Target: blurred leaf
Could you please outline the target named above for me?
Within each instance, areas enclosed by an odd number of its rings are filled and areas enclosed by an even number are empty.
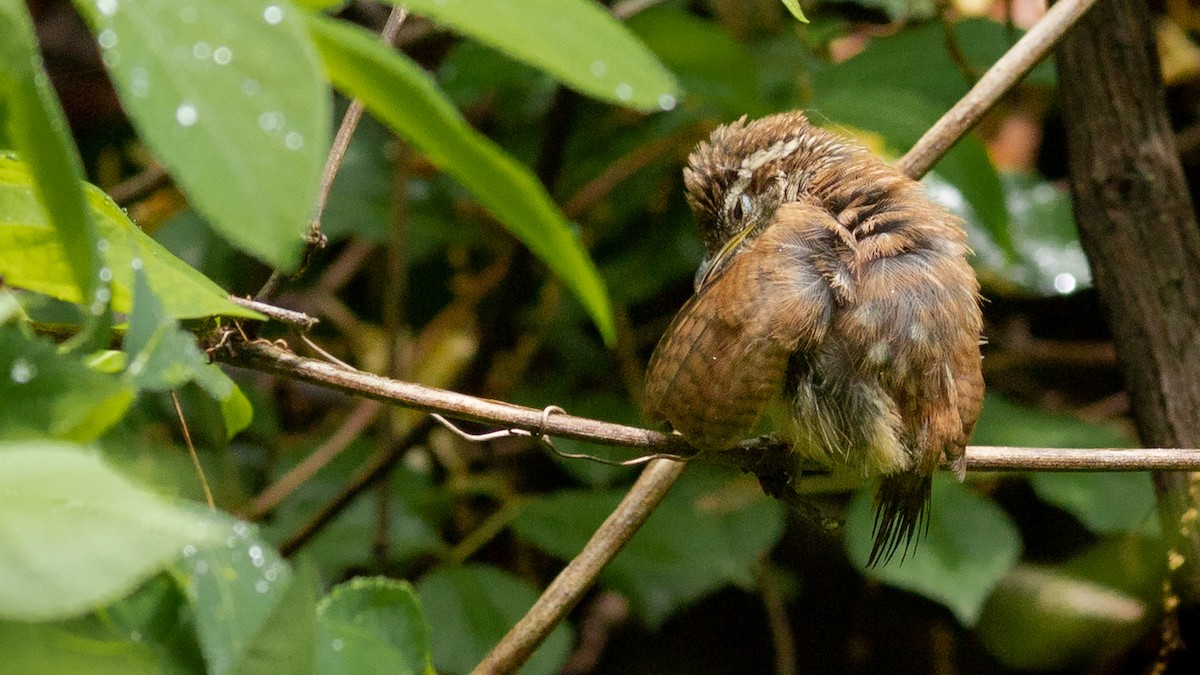
[[[894,559],[889,563],[875,567],[865,567],[873,538],[872,532],[874,520],[871,495],[866,491],[858,491],[852,500],[846,517],[845,542],[850,557],[869,578],[925,596],[947,607],[968,628],[976,623],[985,602],[993,589],[1018,561],[1023,547],[1017,529],[999,507],[949,478],[937,474],[934,479],[927,532],[902,560]]]
[[[980,75],[1011,47],[1024,33],[988,19],[972,18],[954,23],[954,33],[966,59],[970,73],[965,73],[948,52],[944,27],[940,22],[932,22],[919,26],[907,27],[890,35],[872,39],[860,53],[840,63],[814,73],[814,88],[819,93],[833,91],[848,85],[869,89],[883,89],[875,99],[877,108],[887,108],[882,102],[890,102],[887,91],[904,91],[928,101],[941,113],[949,109],[969,90],[971,79]],[[1055,79],[1053,68],[1047,60],[1026,75],[1024,83],[1042,86],[1053,86]]]
[[[536,601],[537,593],[531,586],[504,570],[486,565],[468,565],[438,569],[422,577],[416,586],[432,634],[433,662],[439,672],[464,673],[471,671],[490,650]],[[553,630],[520,672],[524,675],[539,675],[557,672],[568,656],[572,641],[569,625],[563,622]]]
[[[700,474],[693,470],[676,485],[637,534],[603,573],[605,583],[625,593],[644,620],[652,627],[660,625],[669,614],[726,585],[754,586],[758,557],[773,547],[783,532],[783,510],[778,503],[764,496],[756,482],[739,478],[731,481],[719,473]],[[551,554],[565,559],[575,556],[624,495],[624,491],[589,492],[565,490],[527,504],[512,524],[517,535]]]
[[[402,4],[417,14],[424,15],[545,71],[580,92],[607,101],[648,111],[674,108],[679,89],[669,72],[654,58],[653,54],[602,6],[591,0],[454,0],[405,0]]]
[[[86,206],[80,185],[83,179],[83,168],[59,103],[43,66],[32,24],[24,3],[17,0],[0,0],[0,34],[6,37],[0,44],[0,103],[3,107],[4,136],[28,163],[29,212],[37,214],[37,222],[45,223],[49,242],[63,254],[62,282],[83,290],[80,295],[107,305],[108,297],[96,295],[102,285],[99,274],[101,265],[96,226]],[[5,194],[0,193],[0,221],[8,220],[13,207]],[[0,174],[0,191],[7,192],[8,181]],[[0,161],[14,161],[12,156],[1,156]],[[7,243],[0,242],[0,252],[10,247]]]
[[[430,634],[418,597],[408,582],[379,577],[358,577],[333,588],[318,606],[318,666],[322,675],[364,675],[372,673],[389,674],[433,674]]]
[[[133,484],[107,466],[93,453],[65,443],[33,441],[0,445],[0,530],[7,534],[0,542],[0,606],[1,617],[24,620],[42,620],[67,617],[95,608],[124,595],[176,557],[185,545],[200,545],[214,540],[220,533],[209,519],[172,505]]]
[[[593,263],[540,182],[526,169],[469,126],[423,70],[367,32],[344,23],[312,15],[308,24],[325,61],[329,76],[340,90],[361,100],[369,111],[419,148],[433,162],[469,189],[510,231],[546,263],[580,299],[609,345],[615,340],[615,329],[608,297]]]
[[[203,663],[189,621],[185,598],[166,575],[159,575],[130,595],[94,613],[74,619],[33,623],[0,621],[0,651],[6,671],[16,673],[111,675],[181,675],[203,672]]]
[[[891,149],[902,152],[908,150],[943,113],[921,94],[884,85],[868,88],[853,83],[826,90],[818,89],[814,105],[820,114],[840,123],[881,134]],[[997,246],[1011,257],[1017,254],[1010,228],[1002,184],[982,142],[975,135],[967,135],[958,141],[933,168],[937,174],[954,185],[970,205]],[[886,100],[888,105],[879,105],[879,100]],[[953,209],[956,204],[946,204]]]
[[[785,7],[792,15],[796,19],[804,23],[809,23],[809,20],[805,16],[799,4],[799,0],[782,0],[782,2]]]
[[[299,11],[289,3],[266,0],[197,3],[190,0],[164,0],[155,3],[76,0],[75,4],[95,32],[105,64],[134,125],[194,204],[226,238],[251,254],[281,269],[296,266],[316,200],[319,177],[328,147],[331,102]]]
[[[445,514],[440,493],[429,476],[401,464],[388,475],[391,492],[388,515],[389,559],[395,565],[406,565],[423,556],[441,555],[446,547],[440,536],[440,528]],[[303,547],[306,558],[314,563],[324,578],[342,578],[349,570],[362,567],[372,560],[374,535],[377,524],[377,509],[372,500],[354,500]],[[282,542],[310,520],[314,511],[340,493],[350,478],[376,449],[369,442],[354,442],[317,475],[303,484],[280,505],[269,525],[264,528],[264,538],[274,542]],[[312,451],[313,447],[298,447],[294,456],[274,467],[277,478]]]
[[[317,582],[311,568],[302,565],[286,587],[266,618],[259,624],[250,641],[238,656],[238,662],[231,672],[237,675],[312,675],[316,673],[316,648],[317,628],[315,586]]]
[[[1152,532],[1158,532],[1154,492],[1149,473],[1060,473],[1036,472],[1030,475],[1030,480],[1039,498],[1070,513],[1095,534],[1110,534],[1118,532],[1130,532],[1148,529]]]
[[[209,674],[238,673],[258,658],[257,654],[274,644],[273,630],[288,630],[287,623],[305,629],[306,616],[293,616],[285,620],[278,609],[304,605],[307,580],[303,577],[296,578],[286,563],[258,537],[255,528],[244,523],[226,521],[218,532],[215,545],[187,545],[182,548],[183,556],[173,571],[185,587],[192,603],[197,633]],[[306,662],[302,654],[293,654],[295,665],[312,667],[313,641],[309,639],[310,657]],[[311,621],[315,621],[315,609],[309,608],[312,613]]]
[[[87,201],[100,232],[99,248],[103,255],[105,278],[111,280],[113,310],[127,313],[132,307],[133,276],[136,268],[144,270],[151,287],[164,302],[166,312],[177,319],[221,315],[254,318],[264,318],[257,313],[230,302],[227,293],[197,271],[178,259],[140,230],[110,198],[97,188],[84,183]],[[78,285],[72,281],[65,256],[34,197],[33,179],[26,164],[11,156],[0,156],[0,272],[7,284],[41,293],[72,303],[81,303],[84,297]]]
[[[1086,422],[1072,416],[1053,413],[1020,405],[998,395],[988,394],[985,398],[984,405],[971,442],[976,445],[1040,447],[1073,448],[1136,447],[1136,440],[1112,426],[1103,424]]]
[[[757,64],[743,46],[735,41],[715,21],[699,18],[685,11],[664,7],[657,7],[640,12],[628,20],[628,26],[661,60],[677,74],[686,94],[685,105],[713,104],[721,116],[732,117],[748,114],[756,117],[767,113],[758,91]]]
[[[121,418],[135,398],[135,390],[118,377],[94,371],[73,355],[60,353],[57,345],[47,339],[27,337],[14,327],[0,326],[0,439],[8,440],[44,438],[48,436],[81,442],[94,440]]]
[[[989,273],[1025,291],[1041,295],[1065,295],[1091,286],[1090,266],[1080,243],[1069,194],[1064,190],[1037,176],[1009,173],[1002,176],[1013,235],[1017,243],[1018,257],[1013,265],[987,253],[991,243],[977,249],[977,256]]]
[[[1150,625],[1153,612],[1143,600],[1098,583],[1076,577],[1058,568],[1026,564],[1019,565],[1003,578],[985,607],[978,626],[979,638],[991,653],[1009,668],[1038,671],[1074,670],[1097,664],[1128,649]]]
[[[908,20],[915,20],[928,19],[936,15],[938,6],[934,0],[830,0],[832,4],[851,4],[866,8],[877,9],[887,15],[892,21],[901,22]]]

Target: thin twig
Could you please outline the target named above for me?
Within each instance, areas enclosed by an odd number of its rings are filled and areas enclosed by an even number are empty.
[[[981,77],[975,85],[954,107],[935,123],[896,165],[899,170],[913,178],[921,177],[968,131],[975,126],[989,109],[1040,61],[1044,58],[1070,27],[1095,4],[1096,0],[1061,0],[1052,5],[1044,17],[1037,23]]]
[[[303,331],[311,330],[320,320],[306,314],[267,303],[230,295],[228,299],[235,304],[258,312],[270,318],[293,326]]]
[[[621,502],[593,535],[580,554],[572,560],[545,590],[531,609],[472,672],[476,674],[515,672],[582,597],[582,589],[589,588],[599,574],[633,536],[658,505],[683,471],[685,463],[659,459],[648,465],[638,483],[655,486],[655,490],[630,490]]]
[[[124,207],[145,198],[161,187],[169,184],[171,179],[169,173],[160,165],[154,164],[144,170],[118,184],[108,191],[111,198],[120,206]]]
[[[203,469],[200,464],[181,405],[178,396],[175,391],[171,391],[170,396],[177,414],[193,466],[198,477],[206,499],[207,504],[212,511],[216,511],[215,502]]]
[[[262,341],[232,345],[232,349],[214,351],[213,355],[217,360],[233,365],[271,373],[383,402],[479,423],[601,444],[687,456],[694,453],[679,435],[564,414],[545,415],[544,410],[470,396],[460,393],[392,379],[292,354]],[[1200,470],[1200,449],[1135,448],[1064,449],[1056,448],[969,446],[966,451],[967,469],[974,471],[1095,471]],[[764,440],[750,440],[735,448],[717,453],[717,457],[731,464],[748,467],[753,459],[764,452]]]
[[[321,221],[337,174],[341,167],[350,144],[364,110],[364,105],[356,99],[351,101],[343,117],[330,149],[322,175],[321,184],[311,221],[306,250],[303,259],[307,260],[312,252],[323,245],[324,238],[320,231]],[[394,5],[382,32],[382,38],[390,45],[394,45],[396,38],[408,14],[407,9],[400,5]],[[279,270],[274,270],[268,280],[255,296],[255,300],[268,300],[274,295],[286,275]]]

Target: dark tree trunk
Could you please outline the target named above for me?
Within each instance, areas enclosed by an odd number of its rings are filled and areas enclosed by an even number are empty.
[[[1114,338],[1143,444],[1154,447],[1200,447],[1200,231],[1167,117],[1150,15],[1144,0],[1101,0],[1066,37],[1057,52],[1063,113],[1066,125],[1075,214]],[[1196,513],[1200,474],[1160,473],[1154,476],[1159,508],[1169,540],[1171,579],[1181,602],[1179,617],[1192,657],[1200,651],[1197,621],[1200,616],[1200,541]]]

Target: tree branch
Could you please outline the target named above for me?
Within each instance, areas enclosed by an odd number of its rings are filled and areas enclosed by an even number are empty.
[[[896,167],[910,177],[917,178],[922,176],[964,135],[975,126],[989,109],[1039,62],[1044,58],[1070,28],[1095,4],[1096,0],[1062,0],[1053,5],[1042,19],[1036,24],[983,75],[964,97],[932,126],[913,147],[897,163]]]

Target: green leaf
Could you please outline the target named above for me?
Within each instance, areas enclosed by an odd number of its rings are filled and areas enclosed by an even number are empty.
[[[133,484],[103,463],[95,454],[68,444],[47,441],[0,444],[0,531],[4,532],[0,547],[0,617],[27,621],[68,617],[93,609],[124,595],[176,557],[185,546],[203,545],[214,540],[220,532],[209,519],[175,506]]]
[[[315,204],[319,178],[328,146],[331,102],[299,11],[284,0],[244,0],[236,2],[194,2],[190,0],[164,0],[154,3],[76,0],[75,4],[91,25],[102,51],[102,57],[133,124],[196,206],[230,242],[278,268],[295,267]]]
[[[1072,671],[1089,670],[1124,652],[1152,626],[1157,615],[1156,606],[1161,600],[1162,552],[1160,547],[1109,541],[1101,543],[1075,560],[1059,566],[1021,564],[1004,577],[985,606],[977,627],[977,634],[986,648],[1007,667],[1025,671]],[[1122,572],[1144,580],[1141,593],[1129,588],[1124,580],[1114,585],[1102,577],[1119,576]],[[1086,568],[1103,570],[1099,579],[1087,573]],[[1079,564],[1085,559],[1093,559],[1083,567]]]
[[[809,20],[805,16],[799,4],[799,0],[782,0],[782,2],[785,7],[792,15],[795,18],[803,23],[809,23]]]
[[[443,517],[437,491],[427,475],[400,464],[388,475],[391,492],[387,517],[390,560],[402,567],[418,559],[444,555],[446,547],[439,534]],[[373,554],[372,541],[378,522],[378,511],[373,501],[360,499],[351,503],[304,546],[304,555],[315,564],[324,578],[342,578],[350,571],[369,564]],[[269,525],[264,528],[264,537],[273,542],[282,542],[311,519],[314,512],[342,491],[347,481],[376,449],[372,443],[353,443],[327,467],[299,488],[280,505]],[[297,448],[296,462],[308,455],[304,448]],[[277,478],[292,466],[281,462]]]
[[[318,605],[318,666],[322,675],[393,674],[433,674],[430,634],[418,597],[409,583],[380,577],[370,578],[359,577],[335,587]]]
[[[946,111],[969,91],[972,76],[977,77],[1001,57],[1024,32],[1011,30],[1003,24],[985,19],[967,19],[953,24],[953,32],[964,55],[969,72],[965,72],[948,51],[945,28],[941,22],[931,22],[897,31],[891,35],[872,39],[861,52],[845,61],[813,74],[813,87],[819,93],[849,85],[867,89],[884,88],[888,91],[898,90],[910,92],[930,102],[940,111]],[[1024,81],[1028,84],[1053,87],[1055,77],[1052,65],[1046,61],[1034,68]],[[876,107],[887,108],[879,103],[889,101],[885,91],[875,98]]]
[[[463,673],[471,671],[487,653],[525,613],[537,599],[537,593],[531,586],[504,570],[486,565],[467,565],[436,570],[424,576],[416,585],[430,627],[434,664],[438,670]],[[561,623],[550,634],[521,671],[525,675],[541,675],[557,672],[568,656],[572,640],[569,626]]]
[[[75,355],[60,353],[58,346],[47,339],[27,336],[12,326],[0,326],[0,440],[18,440],[51,437],[81,442],[93,441],[121,418],[135,398],[136,391],[117,376],[99,373],[89,368]]]
[[[677,73],[685,90],[691,94],[685,102],[689,105],[713,105],[722,116],[736,117],[742,115],[760,116],[771,112],[764,104],[759,92],[758,67],[746,47],[734,40],[717,22],[697,17],[687,12],[665,7],[659,7],[640,12],[629,20],[629,26],[664,63]]]
[[[681,480],[636,535],[603,573],[603,582],[624,592],[643,619],[651,626],[659,626],[669,614],[726,585],[735,584],[747,588],[754,586],[758,558],[777,542],[783,531],[783,507],[763,495],[756,482],[741,478],[730,481],[720,473],[691,473]],[[527,504],[512,525],[517,535],[548,553],[566,559],[575,556],[624,495],[622,491],[593,492],[565,490]]]
[[[48,225],[50,238],[64,254],[63,281],[83,290],[80,295],[99,302],[101,314],[109,298],[99,275],[101,264],[96,226],[86,206],[80,185],[83,177],[83,169],[64,116],[43,67],[32,25],[23,2],[16,0],[0,0],[0,34],[6,37],[0,44],[0,103],[4,113],[0,118],[7,126],[3,133],[28,163],[30,175],[30,205]],[[0,198],[0,220],[10,207]],[[0,243],[0,251],[8,247],[5,243]]]
[[[1089,263],[1080,243],[1069,194],[1063,189],[1038,176],[1011,173],[1002,175],[1006,201],[1018,254],[1015,261],[1009,261],[991,251],[997,245],[990,241],[981,244],[977,238],[973,238],[972,245],[977,254],[983,280],[988,281],[987,274],[996,277],[991,283],[1001,282],[1016,287],[1025,292],[1045,296],[1066,295],[1091,286],[1091,276]]]
[[[203,664],[191,625],[186,600],[175,584],[165,575],[158,575],[130,595],[92,614],[74,619],[33,623],[0,621],[0,650],[6,670],[15,673],[27,673],[107,675],[182,675],[203,672]]]
[[[284,626],[271,627],[271,623],[306,622],[308,618],[299,615],[286,620],[276,614],[277,608],[304,602],[304,577],[294,582],[302,588],[292,589],[294,576],[286,563],[258,537],[256,529],[242,522],[226,523],[219,533],[218,544],[211,546],[184,546],[182,562],[175,568],[175,573],[182,581],[192,602],[197,632],[209,674],[220,675],[237,672],[247,661],[257,659],[255,655],[272,644],[271,630],[291,630]]]
[[[1018,561],[1022,545],[1017,529],[1003,512],[991,502],[973,493],[951,479],[938,475],[934,480],[930,515],[926,534],[902,561],[898,560],[876,567],[865,567],[871,546],[874,519],[871,494],[859,491],[852,500],[846,518],[845,543],[850,556],[869,578],[928,597],[950,609],[965,626],[972,626],[979,617],[984,604],[993,589]]]
[[[97,188],[84,183],[87,201],[100,233],[99,248],[103,254],[103,276],[111,280],[113,310],[127,313],[132,307],[134,266],[144,270],[155,293],[164,300],[164,310],[174,318],[190,318],[217,315],[264,318],[257,313],[230,302],[227,293],[194,269],[174,256],[138,228],[110,198]],[[34,195],[34,182],[28,166],[12,156],[0,156],[0,274],[7,284],[45,294],[68,302],[81,303],[84,295],[72,277],[66,256]]]
[[[402,4],[414,12],[431,18],[544,71],[582,93],[607,101],[644,110],[672,109],[675,105],[679,90],[670,73],[654,58],[653,54],[601,5],[590,0],[420,0],[405,0]]]
[[[1020,405],[998,395],[988,394],[971,441],[975,445],[1083,448],[1136,447],[1136,440],[1130,434],[1110,425],[1086,422],[1070,415],[1057,414]]]
[[[615,328],[608,296],[593,262],[543,187],[531,173],[487,139],[471,128],[423,70],[370,34],[358,28],[316,15],[310,15],[309,25],[331,80],[345,94],[360,99],[371,113],[416,146],[434,163],[460,182],[572,290],[586,308],[607,343],[615,341]]]
[[[237,675],[314,675],[316,671],[316,648],[317,628],[315,586],[316,580],[311,568],[302,565],[266,617],[259,625],[231,672]]]
[[[1040,498],[1070,513],[1097,535],[1148,530],[1154,532],[1159,529],[1153,487],[1149,473],[1051,473],[1043,472],[1030,475],[1031,483]]]

